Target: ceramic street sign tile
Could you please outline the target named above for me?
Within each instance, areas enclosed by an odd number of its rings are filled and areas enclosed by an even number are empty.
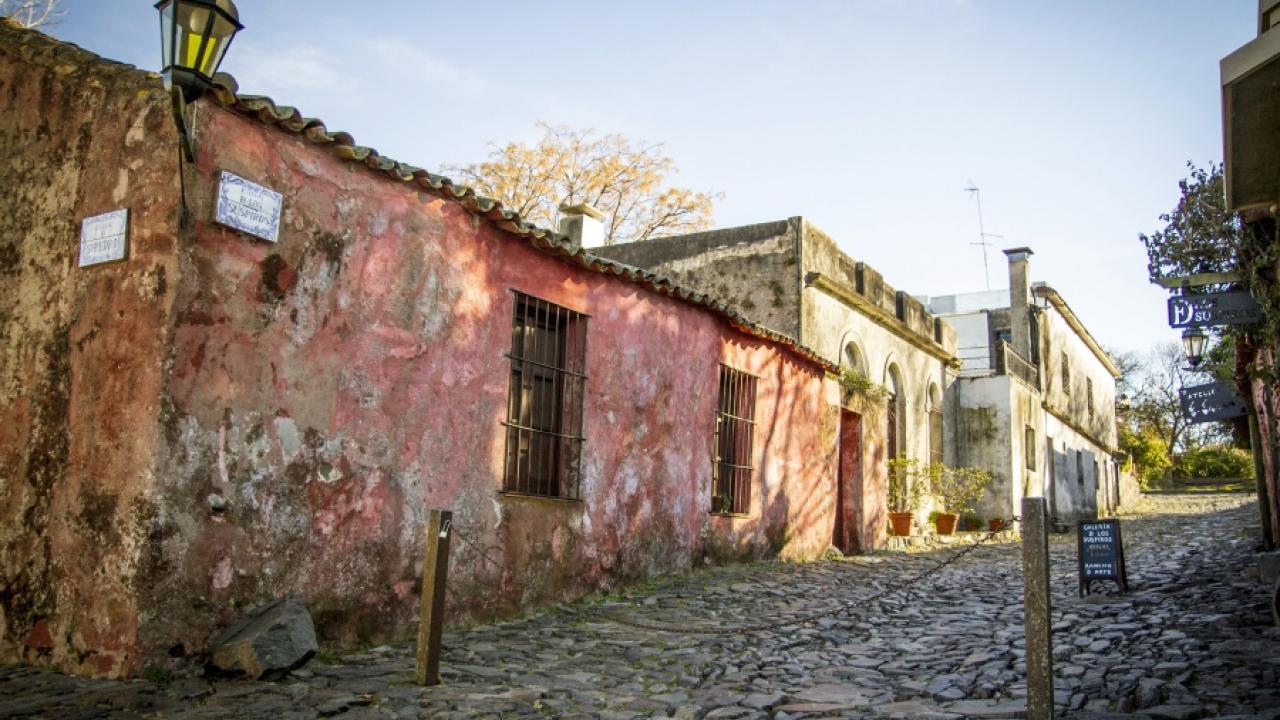
[[[217,222],[270,242],[277,242],[283,201],[282,195],[269,188],[259,185],[226,171],[222,171],[218,188],[215,218]]]
[[[83,267],[125,259],[127,255],[128,209],[121,209],[111,212],[86,218],[81,223],[80,248],[78,266]]]
[[[1201,327],[1254,324],[1261,320],[1261,308],[1255,299],[1247,291],[1232,291],[1226,292],[1176,296],[1168,298],[1168,311],[1169,323],[1172,328]]]
[[[1235,418],[1247,414],[1245,403],[1237,394],[1233,384],[1225,382],[1216,382],[1207,384],[1183,388],[1180,392],[1181,411],[1189,423],[1207,422]]]

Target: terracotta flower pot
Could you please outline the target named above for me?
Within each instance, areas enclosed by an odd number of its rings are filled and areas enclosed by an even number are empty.
[[[910,536],[913,517],[913,512],[890,512],[889,517],[892,531],[894,535],[901,536]]]
[[[989,531],[997,531],[1003,529],[1005,522],[1003,519],[991,519],[988,521]]]
[[[935,520],[935,527],[939,535],[950,535],[954,534],[959,515],[955,513],[939,513]]]

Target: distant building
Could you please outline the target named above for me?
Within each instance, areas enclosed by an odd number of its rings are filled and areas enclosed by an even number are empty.
[[[888,391],[887,401],[845,391],[842,398],[840,441],[840,481],[835,502],[841,509],[833,543],[848,552],[882,547],[886,531],[885,499],[887,459],[901,455],[914,459],[954,462],[958,452],[946,429],[955,425],[956,407],[948,399],[960,365],[953,328],[931,315],[917,299],[889,285],[875,269],[842,253],[833,240],[802,216],[785,220],[595,248],[594,253],[656,271],[719,298],[734,310],[813,349],[826,361],[852,370]],[[917,513],[917,523],[923,525],[928,513]]]
[[[1120,371],[1060,295],[1046,284],[1030,282],[1030,248],[1007,250],[1011,289],[925,298],[928,309],[955,327],[962,366],[954,389],[959,410],[957,462],[990,470],[994,478],[981,512],[987,517],[1001,517],[1016,513],[1023,496],[1046,496],[1052,516],[1062,523],[1096,517],[1100,511],[1111,511],[1133,494],[1132,480],[1121,477],[1115,416],[1115,381]]]

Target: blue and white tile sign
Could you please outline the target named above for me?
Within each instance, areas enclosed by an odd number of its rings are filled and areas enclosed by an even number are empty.
[[[87,218],[82,221],[81,229],[79,258],[78,267],[84,267],[114,261],[123,260],[127,255],[128,209],[122,209],[115,211]]]
[[[277,241],[282,209],[282,195],[266,187],[256,184],[227,171],[221,171],[215,214],[215,221],[272,243]]]

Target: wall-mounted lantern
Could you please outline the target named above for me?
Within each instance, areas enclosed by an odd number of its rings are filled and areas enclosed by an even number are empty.
[[[183,102],[191,102],[199,98],[208,87],[236,33],[243,28],[238,19],[238,12],[232,0],[160,0],[155,6],[160,14],[162,58],[162,72],[168,85],[181,90]]]
[[[1182,340],[1184,353],[1190,365],[1193,369],[1198,368],[1202,360],[1208,336],[1201,327],[1190,327],[1185,330],[1182,335]]]

